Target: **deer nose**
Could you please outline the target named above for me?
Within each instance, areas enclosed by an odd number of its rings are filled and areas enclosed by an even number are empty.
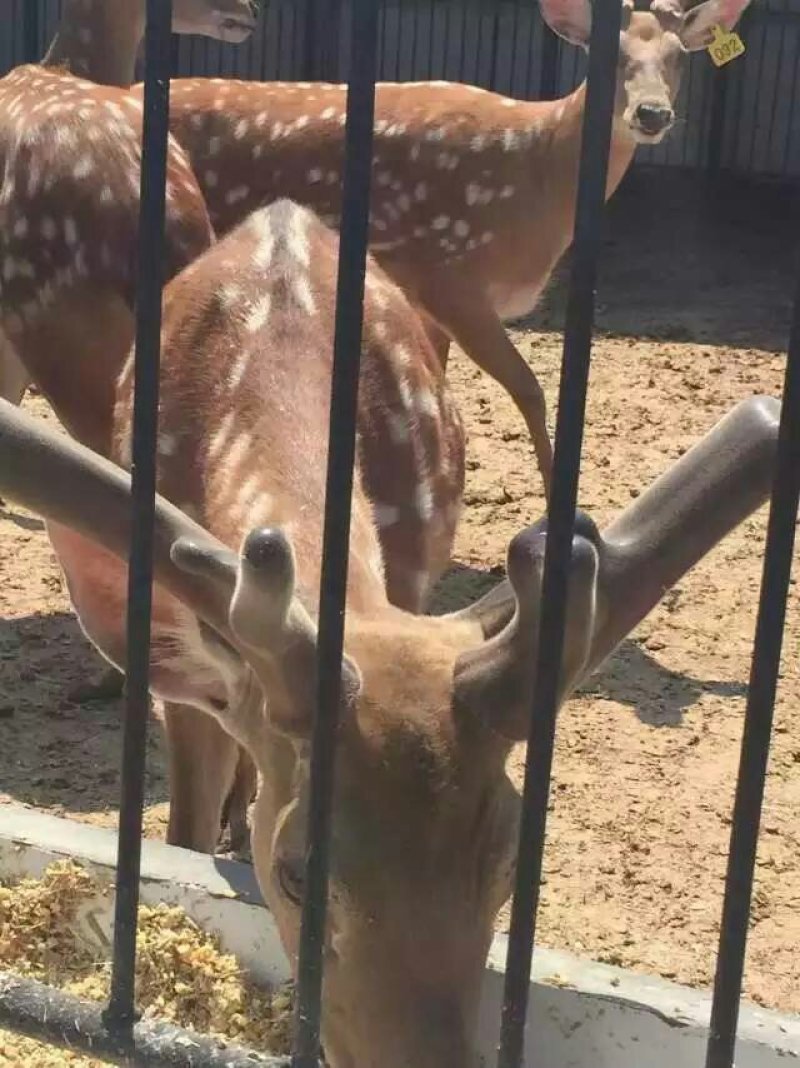
[[[635,116],[638,124],[643,131],[649,134],[654,134],[662,132],[673,122],[673,112],[671,108],[660,104],[642,103],[636,107]]]

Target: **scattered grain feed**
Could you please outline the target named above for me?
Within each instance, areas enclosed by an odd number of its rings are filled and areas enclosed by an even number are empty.
[[[196,1031],[276,1054],[289,1052],[292,997],[289,987],[269,992],[249,981],[234,956],[222,952],[217,938],[201,929],[181,908],[164,905],[142,906],[140,910],[136,976],[137,1003],[143,1012]],[[24,879],[12,885],[0,883],[0,969],[53,985],[79,997],[103,1002],[109,994],[110,962],[80,934],[79,913],[88,903],[111,890],[72,860],[52,864],[40,879]],[[0,1067],[5,1068],[102,1068],[102,1062],[21,1038],[0,1029]]]

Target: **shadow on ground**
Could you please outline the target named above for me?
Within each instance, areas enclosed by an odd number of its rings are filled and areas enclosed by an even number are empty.
[[[684,714],[706,694],[724,697],[744,697],[747,689],[744,683],[698,678],[688,673],[678,672],[663,665],[636,640],[626,639],[606,663],[580,688],[579,693],[605,698],[631,708],[642,722],[652,726],[676,726],[682,723]],[[436,615],[465,607],[490,590],[504,577],[502,569],[483,570],[457,563],[443,577],[432,600],[431,609]]]

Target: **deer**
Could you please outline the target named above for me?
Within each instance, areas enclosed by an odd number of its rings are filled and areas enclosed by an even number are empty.
[[[88,101],[96,101],[108,125],[98,124],[96,137],[65,143],[63,114],[44,112],[28,128],[32,143],[22,136],[7,164],[0,211],[7,266],[0,289],[1,324],[67,431],[102,455],[111,455],[116,384],[132,340],[136,268],[140,111],[128,93],[84,83],[69,104],[68,118],[80,123]],[[408,484],[409,499],[379,501],[388,596],[410,610],[421,611],[433,575],[447,564],[458,515],[459,490],[445,519],[446,531],[434,551],[429,544],[435,487],[442,479],[463,487],[463,456],[456,455],[464,434],[457,411],[449,403],[446,426],[452,438],[452,469],[441,471],[442,457],[451,455],[423,437],[414,439],[419,461],[429,472],[423,485]],[[178,707],[163,710],[171,770],[168,842],[212,852],[219,836],[219,822],[213,831],[194,795],[204,784],[194,780],[204,752],[214,756],[220,746],[216,722],[208,720],[205,740],[195,715],[188,722]],[[189,265],[214,239],[203,201],[181,148],[170,142],[166,227],[167,279]],[[434,365],[426,335],[413,311],[389,285],[376,281],[376,301],[404,327],[375,342],[430,380],[432,387],[421,392],[421,403],[437,414],[437,377],[424,368]],[[243,848],[247,836],[246,808],[252,793],[252,776],[241,771],[232,788],[239,799],[227,816],[234,848]],[[119,690],[122,676],[113,664],[100,681],[83,687],[79,696],[108,696]],[[45,101],[53,84],[60,94],[68,75],[38,67],[33,86]],[[30,174],[45,176],[30,191]],[[13,74],[8,80],[11,93],[18,84]],[[117,166],[103,166],[104,152]],[[405,434],[403,424],[394,433]]]
[[[503,322],[530,314],[572,238],[581,138],[586,99],[586,83],[561,100],[528,103],[468,85],[437,81],[377,85],[369,247],[377,260],[421,312],[444,367],[452,341],[511,395],[530,433],[548,500],[553,463],[545,399],[540,383],[506,333]],[[218,233],[225,233],[255,208],[283,195],[304,202],[334,225],[340,216],[346,86],[326,83],[268,83],[190,78],[172,82],[171,130],[188,154]],[[677,0],[653,0],[648,10],[634,12],[632,0],[624,0],[607,190],[610,198],[630,165],[637,145],[660,143],[675,121],[674,106],[685,56],[710,44],[715,23],[732,30],[750,0],[705,0],[685,12]],[[546,25],[567,42],[588,51],[592,16],[590,0],[538,0]]]
[[[145,0],[65,0],[59,28],[41,64],[18,67],[0,81],[0,395],[19,405],[30,382],[36,383],[67,430],[94,449],[109,452],[115,383],[133,338],[136,274],[142,101],[129,93],[145,23]],[[183,150],[173,140],[169,147],[165,273],[170,278],[215,240],[206,207]],[[245,40],[255,25],[252,0],[174,0],[173,29],[180,33],[200,33],[230,41]],[[118,696],[124,680],[115,669],[70,691],[69,697],[78,702]]]
[[[245,747],[259,773],[251,836],[255,873],[290,961],[296,969],[305,869],[310,750],[316,697],[318,604],[332,366],[331,345],[336,236],[306,209],[280,201],[256,212],[166,286],[155,531],[150,691],[199,720],[213,716],[230,745]],[[334,798],[321,1043],[329,1068],[478,1068],[474,1023],[494,919],[512,890],[520,801],[505,771],[510,747],[526,737],[533,700],[548,520],[523,528],[508,544],[506,579],[472,605],[439,617],[409,612],[389,602],[381,569],[378,520],[369,495],[363,440],[354,474]],[[578,512],[570,548],[565,638],[558,697],[565,701],[696,562],[767,499],[773,477],[780,403],[768,396],[744,400],[628,506],[602,533],[586,513]],[[105,657],[125,669],[125,568],[131,528],[130,451],[131,374],[125,367],[118,383],[114,449],[106,458],[5,401],[0,403],[0,492],[45,519],[82,625]],[[406,421],[405,459],[419,430],[420,390],[403,359],[363,369],[358,430],[372,419],[392,470],[397,458],[399,420]],[[368,306],[367,337],[378,327]],[[223,293],[232,264],[234,292]]]

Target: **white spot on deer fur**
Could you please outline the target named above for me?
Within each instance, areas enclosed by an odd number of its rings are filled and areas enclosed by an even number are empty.
[[[236,417],[236,412],[232,409],[223,417],[218,430],[211,440],[208,449],[208,454],[210,459],[214,459],[222,450],[230,436]]]
[[[454,224],[453,228],[456,235],[461,238],[466,238],[470,231],[470,225],[464,220],[457,220]]]
[[[238,140],[242,140],[247,135],[249,128],[249,122],[245,119],[241,119],[236,124],[234,128],[234,137]]]
[[[503,136],[503,146],[505,151],[508,152],[516,150],[519,146],[519,137],[516,131],[509,129],[505,129]]]
[[[428,190],[425,182],[420,182],[415,186],[414,193],[414,199],[419,202],[424,202],[428,195]]]
[[[240,185],[230,190],[226,193],[225,200],[228,205],[233,205],[246,199],[250,194],[250,190],[248,186],[244,185]]]
[[[193,129],[197,130],[201,129],[203,125],[205,120],[205,116],[201,113],[197,113],[190,116],[189,122]]]
[[[514,195],[515,191],[515,186],[510,184],[505,186],[500,190],[499,195],[500,199],[509,199]]]
[[[79,180],[87,177],[92,173],[94,166],[93,160],[88,155],[81,158],[75,166],[73,172],[73,177]]]
[[[445,230],[450,224],[450,217],[446,215],[440,215],[433,219],[432,226],[434,230]]]
[[[311,169],[307,173],[307,179],[309,183],[314,184],[321,182],[323,177],[323,171],[319,168],[316,167]]]
[[[408,367],[411,362],[411,355],[407,347],[402,343],[394,346],[392,353],[393,358],[400,367]]]
[[[430,484],[427,479],[422,479],[419,484],[416,491],[416,503],[418,512],[421,519],[426,522],[430,520],[433,514],[433,496]]]
[[[516,107],[518,102],[516,100],[509,98],[503,98],[501,102],[502,106],[511,108]]]
[[[478,134],[472,137],[471,148],[473,152],[480,153],[486,148],[486,136],[482,134]]]
[[[294,124],[297,129],[302,129],[307,126],[310,120],[308,115],[302,115],[297,119],[296,119]]]
[[[386,411],[386,419],[390,437],[395,444],[406,444],[410,439],[410,426],[408,416],[392,411]]]
[[[168,434],[159,434],[157,449],[159,454],[163,456],[172,456],[176,452],[177,446],[177,441],[174,435]]]
[[[14,223],[13,232],[14,236],[18,238],[22,238],[26,236],[28,232],[28,222],[25,217],[21,217]]]
[[[320,118],[323,120],[327,120],[331,119],[335,117],[337,113],[337,109],[331,106],[327,106],[321,113]]]
[[[304,276],[294,278],[293,288],[297,301],[308,314],[316,314],[316,307],[311,290],[309,279]]]
[[[71,216],[67,216],[64,220],[64,233],[66,242],[70,246],[74,246],[77,242],[78,238],[77,227],[75,220]]]
[[[329,171],[326,177],[326,183],[330,185],[334,185],[338,183],[339,179],[339,173],[333,170]]]
[[[438,403],[434,393],[429,389],[425,388],[418,391],[416,398],[416,406],[418,411],[432,419],[439,420],[440,411]]]
[[[266,125],[269,119],[269,115],[267,111],[262,111],[256,116],[255,120],[255,124],[258,129],[263,129]]]
[[[251,354],[249,350],[244,349],[235,362],[231,371],[228,383],[230,390],[234,391],[239,387],[241,383],[251,359]]]
[[[446,129],[442,127],[435,127],[437,128],[430,129],[425,132],[425,140],[432,142],[438,142],[444,140],[446,133]]]
[[[467,205],[472,206],[476,204],[480,197],[481,187],[474,183],[469,183],[465,189],[465,198]]]
[[[243,294],[241,287],[235,284],[230,283],[220,287],[220,297],[221,301],[226,308],[233,308],[241,301]]]
[[[255,333],[265,326],[269,317],[271,305],[271,298],[269,294],[264,294],[253,306],[250,310],[245,320],[245,327],[250,333]]]
[[[404,194],[399,195],[396,202],[399,210],[403,212],[409,212],[411,205],[411,200],[409,196],[403,193]]]
[[[482,234],[480,239],[482,244],[486,245],[493,241],[495,236],[493,232],[486,231]]]
[[[418,143],[414,143],[411,148],[409,153],[409,157],[412,161],[416,161],[419,159],[421,150]]]
[[[387,171],[380,171],[376,176],[376,184],[381,187],[388,187],[391,183],[391,174]]]
[[[371,224],[373,228],[377,231],[381,232],[385,232],[388,228],[388,224],[384,220],[377,218],[373,219]]]
[[[210,188],[216,188],[218,184],[218,173],[210,170],[205,172],[204,179],[205,184]]]
[[[428,231],[425,227],[419,226],[415,226],[413,229],[413,236],[419,239],[424,238],[428,236]]]
[[[380,528],[385,528],[394,525],[399,521],[400,514],[398,506],[383,503],[373,502],[373,514],[376,525]]]

